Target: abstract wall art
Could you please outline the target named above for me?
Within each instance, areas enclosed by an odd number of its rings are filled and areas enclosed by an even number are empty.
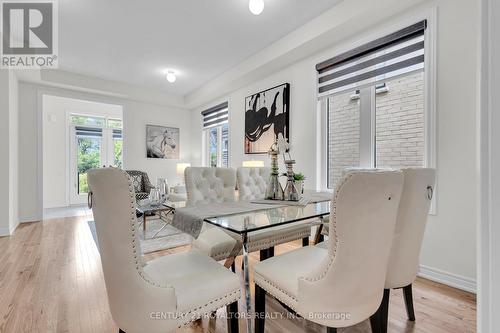
[[[289,118],[290,96],[290,84],[286,83],[246,97],[245,102],[245,154],[260,154],[267,153],[270,147],[280,134],[289,141]]]

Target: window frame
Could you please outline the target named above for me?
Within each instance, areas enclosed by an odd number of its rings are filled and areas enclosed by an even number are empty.
[[[373,34],[348,45],[346,43],[345,48],[339,50],[338,54],[390,33],[406,27],[423,19],[427,19],[427,27],[424,34],[425,42],[424,59],[424,167],[433,168],[437,168],[437,144],[436,140],[437,136],[436,117],[436,90],[437,84],[436,79],[436,67],[437,61],[436,48],[437,42],[436,38],[437,34],[437,6],[409,18],[404,19],[391,26],[386,25]],[[318,163],[317,172],[318,176],[317,187],[320,190],[332,192],[335,190],[328,188],[328,165],[329,161],[328,142],[328,128],[329,124],[328,119],[329,108],[328,97],[316,100],[318,137],[317,142]],[[365,139],[364,144],[360,146],[360,158],[362,154],[361,150],[362,146],[373,150],[370,156],[373,161],[370,165],[375,165],[375,142],[371,143],[369,148],[366,146],[368,142],[376,140],[375,135],[371,138]],[[437,196],[438,178],[436,175],[436,183],[432,200],[429,214],[433,215],[437,215]],[[360,127],[362,126],[375,126],[375,112],[372,112],[372,118],[370,122],[362,123],[362,118],[360,113]],[[369,102],[375,107],[375,102],[376,90],[372,96],[374,100]],[[367,166],[367,161],[360,161],[360,167]],[[316,79],[315,91],[318,91],[318,84]],[[377,89],[376,86],[370,86],[371,89]],[[374,127],[371,132],[376,134]],[[360,130],[360,141],[361,139],[362,131]]]

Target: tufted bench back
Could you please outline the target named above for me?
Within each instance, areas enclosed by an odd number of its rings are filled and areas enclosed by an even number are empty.
[[[239,200],[246,201],[264,199],[266,191],[267,185],[269,181],[271,170],[270,168],[253,168],[241,167],[237,169],[237,181],[239,192]]]
[[[235,201],[236,173],[234,169],[226,168],[191,167],[190,167],[185,169],[185,177],[187,196],[187,206],[193,206],[198,204],[221,203],[219,202]]]

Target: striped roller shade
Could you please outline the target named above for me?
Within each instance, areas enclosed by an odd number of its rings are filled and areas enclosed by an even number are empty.
[[[406,74],[424,69],[424,34],[427,24],[425,20],[418,23],[339,55],[315,66],[318,72],[318,93],[319,98],[350,90],[358,89],[368,85],[372,85]]]
[[[102,129],[100,128],[96,128],[81,126],[77,126],[75,127],[76,133],[76,135],[80,137],[102,137]]]
[[[206,128],[220,125],[228,122],[228,101],[218,105],[201,112],[203,119],[203,127]]]

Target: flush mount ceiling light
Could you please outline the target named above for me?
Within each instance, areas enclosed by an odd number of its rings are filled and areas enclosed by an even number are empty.
[[[250,0],[249,3],[249,9],[251,13],[255,15],[259,15],[263,12],[265,4],[264,5],[264,0]]]
[[[167,72],[166,77],[168,82],[173,83],[176,81],[176,76],[175,72],[174,72],[170,70],[168,71]]]

